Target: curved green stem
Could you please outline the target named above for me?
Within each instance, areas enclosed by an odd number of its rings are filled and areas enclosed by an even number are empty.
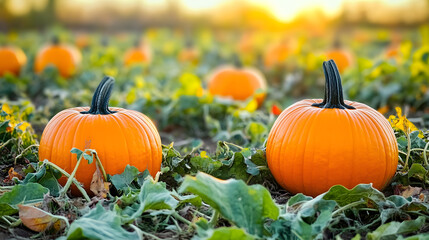
[[[366,202],[366,201],[362,199],[359,201],[353,202],[344,206],[339,208],[332,213],[332,217],[333,217],[344,211],[353,207],[357,206]]]
[[[111,77],[107,76],[106,75],[98,86],[93,96],[91,106],[89,110],[80,113],[85,114],[98,114],[105,115],[114,113],[117,111],[113,111],[109,110],[108,105],[113,87],[114,83],[114,79]]]
[[[22,157],[23,154],[31,148],[34,147],[39,147],[39,144],[35,144],[31,145],[24,149],[20,154],[15,157],[14,161],[14,165],[16,165],[17,160],[21,157]]]
[[[341,78],[337,66],[333,60],[323,62],[323,68],[325,76],[325,95],[322,103],[315,103],[311,106],[322,108],[326,108],[351,109],[356,109],[352,106],[348,105],[344,103],[343,91],[341,82]]]
[[[218,213],[220,212],[214,209],[213,212],[212,216],[209,222],[209,225],[213,227],[217,226],[216,225],[220,214]]]

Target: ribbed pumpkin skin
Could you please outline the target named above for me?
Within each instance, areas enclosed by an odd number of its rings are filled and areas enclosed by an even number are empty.
[[[26,63],[27,59],[24,53],[21,49],[13,47],[0,47],[0,76],[2,76],[7,73],[13,74],[14,76],[18,75],[20,71],[22,66]]]
[[[350,52],[340,49],[335,49],[331,50],[326,53],[326,59],[333,59],[336,63],[338,67],[339,72],[342,73],[352,64],[353,60],[353,58]]]
[[[55,66],[58,70],[61,76],[67,78],[73,75],[76,71],[79,64],[81,60],[81,55],[79,51],[75,48],[71,46],[65,45],[50,45],[41,49],[37,55],[35,61],[35,66],[34,66],[36,73],[42,72],[47,66],[51,65]]]
[[[348,101],[344,102],[357,109],[327,109],[310,106],[314,103],[320,103],[323,99],[312,99],[298,102],[283,111],[272,128],[267,141],[266,152],[268,165],[277,182],[284,188],[293,193],[302,193],[312,196],[316,196],[327,191],[331,187],[338,184],[351,188],[361,183],[372,183],[375,188],[380,189],[386,186],[395,174],[398,162],[398,147],[393,131],[388,122],[380,113],[364,104]]]
[[[124,62],[126,66],[132,66],[130,65],[136,64],[149,63],[151,60],[151,53],[150,49],[146,46],[142,47],[138,47],[130,49],[125,53]]]
[[[209,79],[208,84],[208,89],[211,94],[224,97],[229,97],[235,100],[245,100],[254,95],[257,90],[261,89],[262,93],[255,97],[259,104],[263,104],[262,103],[265,97],[266,86],[266,82],[264,78],[260,73],[255,70],[251,69],[238,69],[231,67],[222,67],[213,73]]]
[[[71,148],[86,149],[92,149],[96,150],[107,173],[111,175],[122,173],[128,164],[136,167],[141,171],[148,169],[152,177],[160,170],[162,158],[162,153],[160,136],[151,120],[143,114],[135,111],[112,107],[108,109],[118,112],[106,115],[96,114],[83,114],[79,112],[89,111],[89,107],[79,107],[65,110],[60,112],[50,120],[42,134],[39,151],[39,158],[42,162],[45,158],[56,164],[68,172],[72,172],[77,162],[76,155],[70,152]],[[82,161],[76,174],[77,180],[84,184],[84,188],[89,191],[91,180],[96,168],[94,163],[88,165],[86,161]],[[60,184],[65,184],[66,180],[64,177],[60,179]],[[72,194],[78,194],[77,188],[72,188]]]

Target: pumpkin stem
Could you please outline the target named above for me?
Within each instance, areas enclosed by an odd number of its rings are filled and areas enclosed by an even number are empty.
[[[341,78],[337,66],[333,60],[323,62],[323,66],[325,77],[325,95],[322,103],[315,103],[311,105],[315,107],[326,108],[350,109],[356,109],[352,106],[348,105],[344,103],[343,91],[342,89]]]
[[[233,57],[234,66],[237,68],[242,68],[243,66],[243,64],[239,56],[237,55],[239,54],[234,54]]]
[[[60,41],[58,35],[57,37],[56,35],[52,37],[51,41],[53,45],[58,45]]]
[[[89,110],[80,113],[85,114],[98,114],[105,115],[114,113],[117,111],[113,111],[109,110],[108,105],[114,83],[115,80],[111,77],[106,75],[98,86],[93,96],[91,106]]]

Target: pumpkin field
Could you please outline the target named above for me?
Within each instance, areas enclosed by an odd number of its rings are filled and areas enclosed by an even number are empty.
[[[335,239],[367,239],[374,240],[397,239],[429,239],[429,46],[429,24],[390,26],[371,24],[348,27],[337,20],[329,21],[324,28],[287,27],[283,30],[257,28],[213,27],[205,23],[182,26],[147,26],[134,30],[93,31],[55,25],[40,30],[22,27],[17,30],[0,31],[0,239]]]

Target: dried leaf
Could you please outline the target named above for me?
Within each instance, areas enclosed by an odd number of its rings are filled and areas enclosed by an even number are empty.
[[[110,182],[105,182],[104,179],[103,175],[100,170],[97,164],[96,169],[96,171],[94,172],[92,180],[90,186],[90,190],[97,196],[102,198],[106,198],[108,193],[109,193]]]
[[[396,186],[394,192],[395,190],[395,194],[398,195],[402,196],[405,198],[411,197],[417,195],[418,195],[421,193],[422,189],[421,187],[418,187],[404,186],[400,184]]]
[[[23,179],[23,176],[17,172],[15,171],[13,167],[11,167],[8,172],[8,176],[2,181],[7,182],[9,182],[15,177],[19,179],[19,180]]]
[[[28,228],[34,231],[39,232],[44,232],[48,230],[51,230],[55,232],[59,232],[67,226],[66,220],[62,217],[53,215],[38,208],[32,206],[24,205],[18,205],[19,209],[19,217],[23,224]]]

